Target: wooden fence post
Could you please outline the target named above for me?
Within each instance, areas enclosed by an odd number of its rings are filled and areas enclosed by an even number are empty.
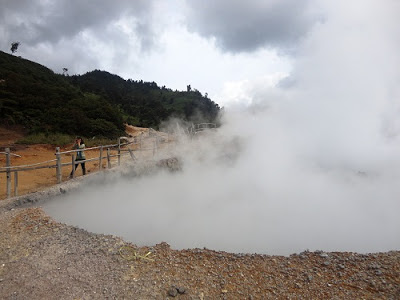
[[[118,138],[118,166],[120,166],[121,151],[121,138]]]
[[[14,196],[18,196],[18,171],[15,171],[14,174]]]
[[[62,168],[61,164],[61,160],[60,147],[56,147],[56,160],[57,158],[56,165],[56,169],[57,183],[61,183],[62,181],[62,172],[61,168]]]
[[[107,148],[107,156],[108,168],[111,168],[110,153],[110,148]]]
[[[11,196],[11,172],[10,168],[11,164],[10,153],[10,148],[6,148],[5,150],[6,154],[6,168],[7,166],[6,175],[6,180],[7,198],[10,198]]]
[[[156,150],[156,154],[158,154],[159,145],[160,143],[160,139],[158,135],[156,134],[155,142]]]
[[[75,156],[73,153],[71,157],[72,163],[72,164],[71,178],[74,178],[75,172],[75,162],[76,164],[75,160]]]
[[[102,168],[102,164],[103,150],[103,146],[102,144],[100,148],[99,161],[99,170],[103,169]]]
[[[133,161],[134,160],[135,162],[136,158],[132,150],[132,148],[131,150],[128,146],[128,150],[130,155]]]

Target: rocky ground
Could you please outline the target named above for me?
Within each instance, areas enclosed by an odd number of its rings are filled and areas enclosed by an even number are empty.
[[[164,242],[153,247],[137,247],[117,237],[93,234],[81,229],[61,224],[54,221],[39,208],[11,208],[3,205],[0,214],[0,299],[205,299],[400,299],[400,251],[365,255],[354,253],[345,253],[305,252],[287,257],[250,254],[237,254],[201,249],[175,251]]]

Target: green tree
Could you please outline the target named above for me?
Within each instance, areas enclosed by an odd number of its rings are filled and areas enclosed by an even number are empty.
[[[20,44],[19,42],[14,42],[12,43],[11,44],[11,49],[10,49],[12,53],[15,53],[17,51]]]

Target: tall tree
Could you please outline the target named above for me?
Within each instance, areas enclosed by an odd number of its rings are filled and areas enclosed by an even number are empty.
[[[11,44],[11,49],[10,49],[12,53],[15,53],[17,51],[20,44],[19,42],[14,42],[12,43]]]

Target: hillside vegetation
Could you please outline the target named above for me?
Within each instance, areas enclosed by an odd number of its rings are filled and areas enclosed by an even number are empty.
[[[32,134],[45,133],[61,133],[73,135],[115,137],[124,132],[124,121],[136,126],[151,127],[158,127],[160,122],[172,116],[195,121],[214,121],[218,114],[219,106],[196,90],[183,92],[173,91],[164,87],[158,87],[156,83],[130,80],[125,80],[118,76],[104,71],[97,70],[81,75],[67,76],[56,74],[51,70],[37,63],[5,53],[0,51],[0,122],[4,125],[23,125]]]
[[[219,111],[219,106],[196,90],[192,90],[189,86],[187,91],[173,91],[164,86],[160,87],[154,82],[147,82],[130,80],[125,80],[118,76],[104,71],[95,70],[82,75],[68,77],[70,83],[79,88],[86,93],[92,93],[99,95],[113,105],[119,108],[119,110],[124,116],[124,121],[134,125],[145,127],[149,127],[158,126],[161,120],[164,120],[171,116],[181,118],[195,122],[200,122],[204,121],[211,122],[215,121]]]

